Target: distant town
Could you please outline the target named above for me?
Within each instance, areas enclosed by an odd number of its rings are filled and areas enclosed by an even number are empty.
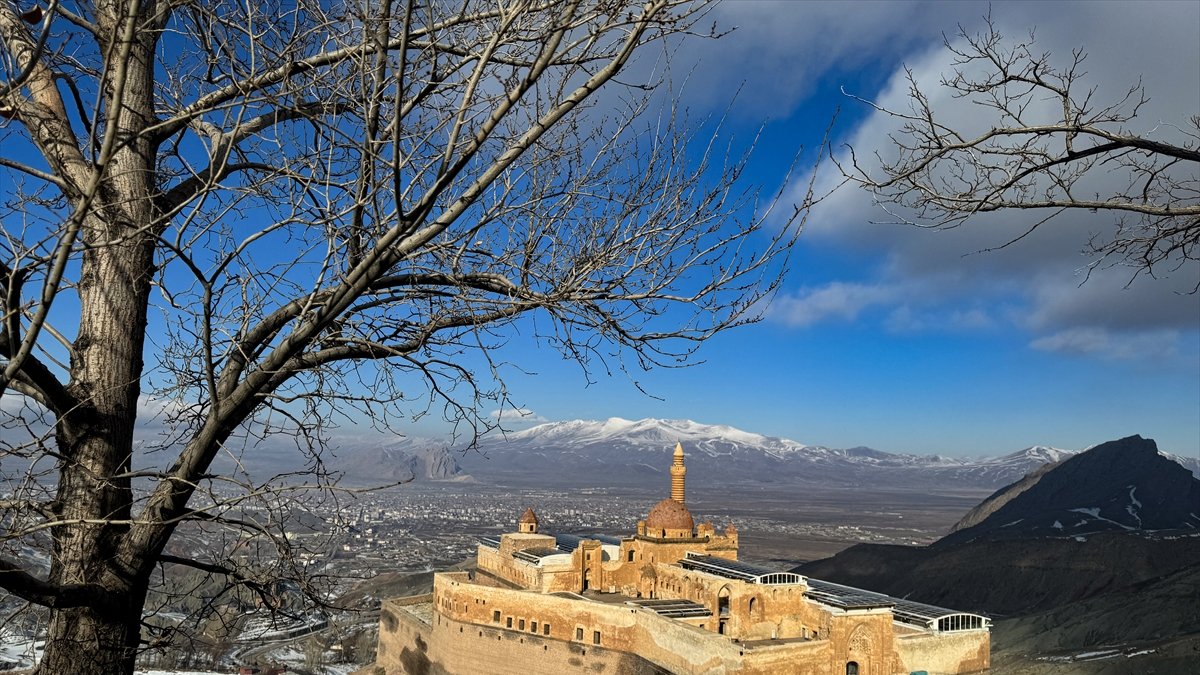
[[[352,576],[385,571],[420,571],[453,565],[473,555],[480,535],[494,535],[511,529],[521,511],[529,505],[536,509],[546,531],[569,533],[626,533],[654,500],[653,492],[593,489],[567,494],[554,490],[513,492],[503,488],[476,485],[415,483],[378,492],[364,493],[351,502],[341,504],[341,513],[315,511],[313,515],[329,519],[327,529],[297,536],[300,540],[333,541],[332,557],[304,544],[298,548],[310,550],[303,557],[327,565],[330,572]],[[907,544],[928,544],[944,534],[944,527],[910,527],[900,511],[875,524],[852,524],[841,522],[805,522],[799,513],[776,512],[730,515],[739,509],[735,499],[724,505],[721,500],[696,498],[704,511],[698,511],[697,518],[722,523],[733,521],[742,530],[781,539],[841,542],[845,546],[860,542]],[[749,549],[745,554],[751,559],[768,557]]]

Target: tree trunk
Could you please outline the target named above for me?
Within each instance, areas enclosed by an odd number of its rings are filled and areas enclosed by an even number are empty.
[[[52,608],[47,644],[36,675],[132,675],[139,642],[141,613],[157,551],[122,553],[121,544],[128,536],[133,505],[130,472],[141,380],[148,305],[154,265],[156,215],[153,205],[155,149],[145,130],[153,121],[153,62],[155,30],[138,30],[128,43],[128,59],[118,59],[126,45],[119,40],[129,19],[122,4],[112,3],[96,7],[102,35],[109,40],[105,85],[107,119],[105,133],[118,140],[107,166],[93,168],[102,172],[96,198],[82,225],[84,249],[77,290],[80,307],[79,327],[71,355],[69,393],[78,404],[58,419],[59,479],[56,510],[62,523],[54,529],[50,582],[58,586],[86,585],[89,591],[82,606]]]
[[[44,654],[34,675],[128,675],[133,673],[140,636],[140,622],[145,590],[144,583],[141,588],[114,594],[100,607],[78,607],[52,611]]]
[[[50,578],[58,585],[86,584],[96,589],[86,606],[53,609],[44,655],[36,673],[40,675],[132,674],[140,635],[140,618],[148,580],[148,565],[142,560],[127,559],[118,554],[122,539],[128,534],[132,503],[130,477],[134,429],[140,385],[146,314],[153,248],[138,241],[98,248],[86,253],[80,290],[81,306],[80,331],[72,361],[72,381],[68,388],[81,404],[58,422],[57,439],[62,456],[58,492],[59,516],[69,523],[54,529],[54,555]]]

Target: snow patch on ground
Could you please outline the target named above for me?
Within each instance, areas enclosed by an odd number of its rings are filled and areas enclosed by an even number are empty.
[[[137,670],[134,675],[222,675],[211,671],[175,671],[153,670]]]
[[[1135,498],[1136,486],[1126,486],[1130,488],[1129,496],[1130,500],[1133,506],[1140,508],[1143,504]]]
[[[1099,515],[1101,508],[1093,507],[1087,508],[1078,508],[1070,509],[1070,511],[1080,513],[1086,514],[1097,520],[1107,522],[1129,531],[1140,529]],[[1084,525],[1088,521],[1084,520],[1078,525]],[[1140,517],[1139,524],[1140,526]]]
[[[1097,661],[1120,657],[1130,658],[1158,652],[1154,648],[1131,651],[1125,651],[1119,648],[1106,649],[1087,651],[1074,654],[1058,655],[1035,657],[1039,661],[1057,663],[1065,663],[1087,661]]]
[[[1142,528],[1142,521],[1139,514],[1140,507],[1142,506],[1141,502],[1135,497],[1136,487],[1132,486],[1127,486],[1129,489],[1129,496],[1130,504],[1125,507],[1126,511],[1137,521],[1138,528]]]
[[[0,631],[0,663],[12,664],[16,669],[32,668],[41,656],[44,642],[40,640],[33,640],[25,636],[15,635],[8,631]]]

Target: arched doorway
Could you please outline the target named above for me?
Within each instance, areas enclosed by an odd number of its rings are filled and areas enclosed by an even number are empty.
[[[726,631],[727,624],[730,613],[730,590],[729,586],[725,586],[720,589],[717,598],[718,632],[723,635]]]
[[[849,661],[846,665],[846,675],[859,675],[859,667],[857,662],[853,661]]]
[[[718,616],[722,618],[728,618],[730,611],[729,607],[730,601],[730,590],[729,586],[723,586],[718,593],[718,601],[717,606],[718,612]]]

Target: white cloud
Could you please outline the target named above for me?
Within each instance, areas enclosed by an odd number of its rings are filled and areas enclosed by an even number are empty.
[[[543,417],[532,410],[527,408],[517,408],[508,407],[489,411],[489,416],[505,424],[539,424],[549,422],[547,418]]]
[[[833,282],[821,286],[801,288],[797,291],[776,295],[767,310],[766,316],[769,320],[793,327],[802,328],[826,322],[852,322],[871,309],[886,310],[883,326],[890,332],[907,334],[929,332],[970,332],[991,329],[998,325],[1000,319],[982,307],[959,307],[954,304],[965,301],[958,292],[956,286],[945,279],[939,279],[936,283],[919,282],[869,283]]]
[[[179,401],[172,399],[157,398],[146,394],[142,394],[138,396],[137,407],[138,420],[149,421],[176,414],[182,411],[184,407]]]
[[[781,293],[774,298],[767,310],[766,316],[770,319],[795,327],[804,327],[830,320],[853,321],[866,309],[896,301],[901,294],[899,288],[868,284],[834,282],[817,288],[805,288],[793,293]]]
[[[921,310],[908,305],[903,305],[892,310],[885,321],[885,326],[890,332],[907,334],[916,333],[953,331],[953,332],[970,332],[990,329],[997,325],[997,319],[982,308]]]
[[[1179,332],[1170,330],[1124,334],[1096,327],[1082,327],[1061,331],[1033,340],[1029,345],[1037,350],[1097,357],[1108,360],[1161,359],[1175,356],[1178,352]]]

